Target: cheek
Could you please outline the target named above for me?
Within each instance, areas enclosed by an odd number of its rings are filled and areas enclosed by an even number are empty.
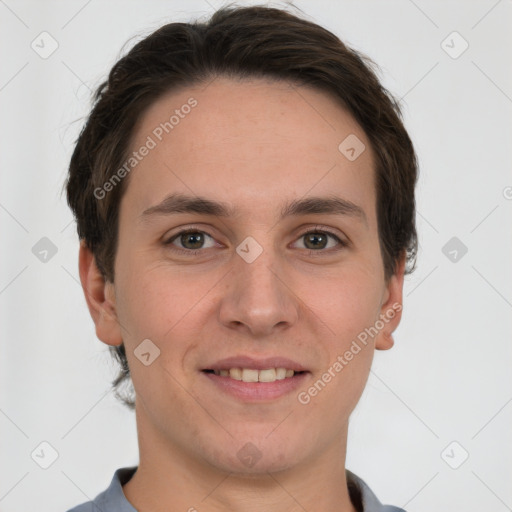
[[[218,281],[218,276],[202,275],[195,278],[185,270],[181,272],[172,271],[163,265],[149,264],[145,266],[140,263],[138,273],[130,272],[135,266],[131,269],[126,266],[125,273],[118,272],[120,280],[124,285],[119,288],[119,295],[124,299],[119,304],[118,313],[125,329],[124,341],[134,384],[140,394],[145,394],[146,390],[160,394],[160,390],[166,390],[160,397],[163,402],[170,400],[174,404],[178,404],[184,399],[178,383],[190,378],[191,367],[187,363],[204,337],[205,318],[213,315],[209,293]],[[146,367],[135,357],[141,343],[147,339],[151,340],[157,347],[158,358],[151,365]],[[147,400],[152,400],[148,395]]]
[[[122,284],[119,294],[124,300],[119,305],[120,313],[127,323],[127,327],[130,332],[128,337],[143,336],[162,341],[173,332],[179,330],[180,324],[185,318],[195,316],[201,309],[201,302],[214,286],[216,281],[214,276],[204,274],[195,278],[184,270],[179,272],[166,268],[164,264],[156,265],[145,265],[141,263],[130,268],[127,266],[125,272],[119,274]],[[137,267],[137,272],[133,271]]]
[[[133,270],[135,266],[126,265],[118,274],[120,284],[118,295],[123,298],[118,303],[118,314],[124,328],[124,341],[133,382],[139,398],[145,403],[147,411],[169,410],[178,411],[189,411],[193,404],[189,395],[184,393],[180,383],[185,381],[183,364],[188,351],[193,349],[203,324],[195,319],[201,313],[203,305],[197,301],[208,291],[208,281],[196,286],[190,286],[190,278],[181,274],[171,273],[162,266],[147,265],[145,269],[141,263],[136,274]],[[151,364],[147,365],[136,356],[141,354],[140,346],[142,342],[149,339],[157,348],[151,345],[144,351],[150,353]],[[162,414],[155,416],[155,422],[163,422],[162,428],[166,428],[166,414]],[[154,359],[152,354],[159,354]]]
[[[323,411],[324,419],[337,425],[341,416],[347,416],[357,403],[366,383],[373,358],[374,351],[373,338],[368,335],[368,329],[374,325],[380,310],[380,297],[381,289],[378,278],[373,274],[355,266],[350,269],[338,271],[327,278],[317,279],[318,287],[312,287],[303,287],[302,296],[307,297],[306,304],[317,319],[317,324],[322,325],[322,334],[318,342],[319,350],[325,350],[326,354],[315,380],[309,388],[302,390],[306,394],[302,403],[309,401],[306,407],[320,407]]]
[[[341,349],[362,331],[374,323],[379,314],[382,291],[382,287],[378,276],[362,267],[358,267],[354,265],[331,273],[313,281],[308,277],[300,296],[305,298],[305,302],[324,324],[327,330],[331,334],[335,344]],[[311,282],[316,282],[318,286],[311,286]]]

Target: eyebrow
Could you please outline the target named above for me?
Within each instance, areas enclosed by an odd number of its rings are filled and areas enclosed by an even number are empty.
[[[164,216],[185,213],[214,216],[225,218],[235,216],[237,211],[234,207],[226,203],[216,201],[203,197],[175,193],[168,196],[158,204],[147,209],[140,215],[142,221],[158,216]],[[280,215],[281,220],[287,217],[314,214],[323,214],[344,215],[357,218],[368,225],[368,221],[365,212],[361,207],[350,201],[336,196],[310,197],[290,201],[282,207]]]

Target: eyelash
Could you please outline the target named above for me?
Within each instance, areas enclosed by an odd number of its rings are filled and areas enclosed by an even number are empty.
[[[334,250],[337,251],[348,246],[348,242],[342,240],[335,234],[327,229],[321,228],[323,229],[316,229],[307,231],[301,234],[298,238],[299,239],[309,234],[325,234],[335,239],[339,243],[340,248]],[[182,235],[187,234],[205,234],[213,239],[214,237],[205,231],[198,229],[188,228],[175,234],[163,244],[166,246],[172,246],[172,242],[173,242]],[[197,255],[207,249],[183,249],[173,246],[171,251],[181,254],[185,254],[189,256]],[[321,253],[332,252],[333,248],[329,249],[319,250],[304,249],[309,255],[316,256],[321,256]]]

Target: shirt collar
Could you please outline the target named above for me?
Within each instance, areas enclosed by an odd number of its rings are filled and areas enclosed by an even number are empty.
[[[116,512],[138,512],[129,502],[124,494],[122,486],[129,481],[137,469],[137,466],[131,467],[121,468],[116,471],[110,485],[106,491],[97,496],[94,502],[101,510]],[[347,481],[351,499],[358,512],[406,512],[401,509],[395,507],[382,505],[375,495],[364,481],[356,475],[346,469]]]

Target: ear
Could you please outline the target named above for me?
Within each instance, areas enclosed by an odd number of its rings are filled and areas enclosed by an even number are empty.
[[[384,325],[379,331],[375,340],[375,348],[379,350],[387,350],[393,347],[394,343],[392,333],[398,326],[400,322],[403,308],[402,302],[403,294],[403,287],[406,257],[405,252],[397,265],[396,271],[389,279],[386,286],[386,290],[383,299],[383,303],[381,307],[379,319]]]
[[[80,244],[79,257],[79,271],[81,283],[89,310],[96,327],[96,335],[103,342],[111,346],[121,345],[122,341],[120,326],[117,319],[117,314],[115,306],[115,288],[113,283],[105,280],[98,268],[94,256],[83,239]]]

